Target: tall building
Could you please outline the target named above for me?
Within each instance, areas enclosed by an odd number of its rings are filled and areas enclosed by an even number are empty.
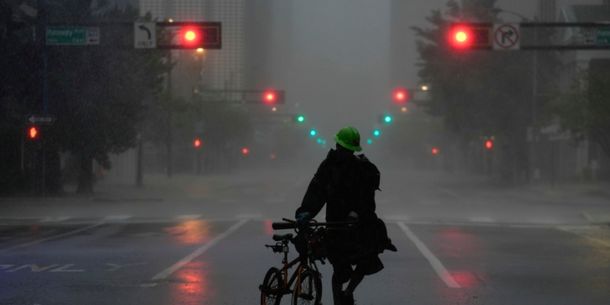
[[[214,89],[243,89],[245,84],[244,80],[245,67],[244,69],[245,53],[245,34],[246,0],[208,0],[199,2],[205,2],[204,15],[205,19],[209,21],[218,21],[222,23],[222,49],[220,50],[207,52],[203,71],[204,85],[209,88]]]
[[[552,22],[556,21],[557,15],[557,1],[555,0],[539,0],[538,3],[537,15],[538,19],[542,22]]]
[[[404,12],[407,12],[412,6],[409,1],[397,0],[391,0],[390,31],[390,51],[389,58],[390,62],[389,66],[390,70],[390,79],[393,85],[408,83],[410,76],[410,72],[413,68],[412,59],[406,55],[412,53],[413,46],[412,35],[410,35],[410,26],[412,26],[412,22],[404,17]]]
[[[139,7],[141,14],[151,13],[154,18],[160,20],[172,19],[176,21],[217,21],[222,23],[222,50],[210,50],[205,53],[205,58],[201,73],[203,85],[208,88],[215,89],[240,89],[244,87],[245,36],[245,14],[246,0],[140,0]],[[176,54],[184,55],[184,51]]]

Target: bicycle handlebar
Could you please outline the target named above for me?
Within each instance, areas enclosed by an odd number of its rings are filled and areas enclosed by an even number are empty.
[[[330,222],[318,222],[312,221],[304,225],[306,227],[319,227],[323,226],[328,227],[343,227],[353,225],[357,223],[357,221],[352,221]],[[289,219],[283,218],[284,222],[273,222],[272,227],[274,230],[293,229],[297,228],[298,226],[296,221]]]

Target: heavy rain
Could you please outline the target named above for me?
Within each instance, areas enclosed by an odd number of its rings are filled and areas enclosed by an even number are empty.
[[[415,304],[531,304],[608,305],[610,291],[610,0],[1,0],[0,5],[0,305],[250,304],[373,305]]]

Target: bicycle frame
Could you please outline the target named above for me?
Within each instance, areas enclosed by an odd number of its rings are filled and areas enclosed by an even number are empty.
[[[283,251],[284,256],[282,260],[282,264],[283,266],[280,270],[282,276],[284,289],[283,294],[288,294],[292,292],[290,288],[303,271],[303,269],[310,269],[314,270],[318,272],[317,264],[307,256],[300,256],[289,262],[288,261],[288,249]],[[289,279],[288,274],[289,270],[298,264],[297,268],[293,274],[292,274]],[[287,249],[288,241],[283,242],[284,249]]]

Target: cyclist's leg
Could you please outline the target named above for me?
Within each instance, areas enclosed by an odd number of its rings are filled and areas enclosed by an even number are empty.
[[[333,297],[333,301],[335,305],[340,305],[343,295],[343,286],[350,278],[353,271],[351,267],[348,263],[334,263],[333,266],[332,287]]]

